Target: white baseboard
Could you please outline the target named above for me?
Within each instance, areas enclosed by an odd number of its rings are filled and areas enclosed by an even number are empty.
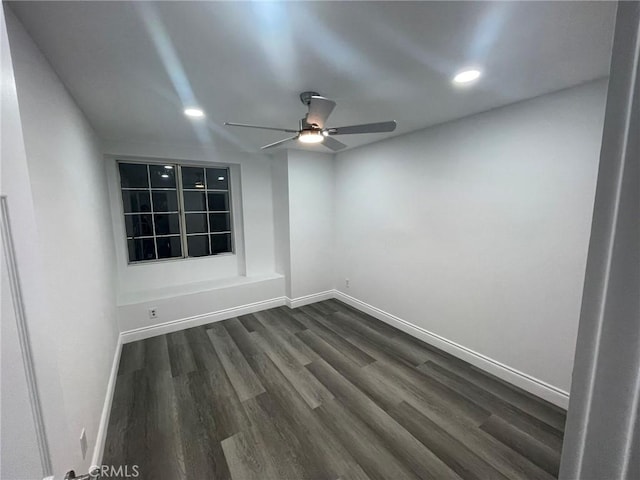
[[[252,303],[208,313],[162,323],[130,330],[121,333],[123,343],[128,343],[182,330],[243,315],[284,305],[286,304],[286,297],[279,297],[271,299]]]
[[[308,295],[294,298],[292,299],[286,296],[286,305],[291,308],[295,308],[313,303],[335,298],[335,290],[329,290],[322,292]]]
[[[337,290],[333,290],[334,298],[339,300],[411,335],[506,381],[556,405],[566,409],[569,402],[569,393],[563,390],[484,355],[422,328]]]
[[[122,333],[118,337],[110,374],[104,403],[97,434],[93,453],[91,466],[101,465],[105,446],[109,420],[119,365],[122,349],[123,342]]]

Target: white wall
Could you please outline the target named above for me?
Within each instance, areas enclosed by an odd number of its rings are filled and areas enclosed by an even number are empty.
[[[112,259],[114,255],[104,166],[100,149],[93,131],[47,62],[11,12],[6,16],[25,146],[37,235],[30,254],[42,261],[41,279],[24,281],[42,282],[42,296],[27,299],[32,308],[46,309],[31,317],[35,343],[38,379],[42,388],[43,405],[55,470],[59,476],[71,467],[79,471],[88,469],[96,438],[118,334],[115,307],[115,272]],[[81,459],[79,437],[82,428],[86,428],[89,449],[86,460]],[[44,357],[42,344],[46,341],[51,351]],[[59,378],[49,372],[52,364],[57,366]]]
[[[285,295],[290,298],[292,297],[291,290],[291,269],[290,236],[289,194],[288,161],[288,152],[285,150],[275,153],[272,157],[271,161],[272,187],[272,194],[274,214],[274,227],[275,259],[276,271],[285,276]]]
[[[1,113],[0,172],[1,194],[7,196],[10,219],[14,219],[12,232],[20,274],[22,279],[24,300],[28,300],[26,315],[31,328],[40,317],[34,300],[40,293],[37,280],[42,272],[35,256],[29,254],[29,250],[34,247],[36,230],[18,105],[3,8],[0,8],[0,34],[2,63],[1,76]],[[1,291],[0,353],[2,369],[0,375],[0,478],[25,479],[44,477],[39,455],[37,434],[29,402],[29,392],[25,374],[11,289],[3,246],[0,259],[2,264]],[[15,219],[21,219],[18,224]]]
[[[569,391],[595,188],[607,83],[599,81],[342,153],[336,155],[336,286],[347,294],[560,389]],[[351,280],[350,288],[345,288],[345,277]]]
[[[116,249],[116,262],[118,273],[118,322],[122,332],[211,313],[219,309],[263,301],[284,296],[284,284],[281,275],[276,272],[273,201],[270,158],[265,155],[241,153],[221,152],[211,148],[189,147],[171,144],[136,144],[113,142],[105,142],[103,146],[109,179],[111,221]],[[127,158],[158,160],[162,159],[191,164],[225,164],[231,167],[233,213],[236,254],[128,265],[121,202],[115,160]],[[158,318],[151,320],[147,313],[150,307],[157,308]],[[194,302],[193,294],[197,294],[198,301]]]
[[[290,298],[293,299],[330,290],[334,287],[333,273],[334,245],[334,164],[333,155],[328,154],[295,150],[289,150],[288,155],[288,185],[290,245],[291,291]]]

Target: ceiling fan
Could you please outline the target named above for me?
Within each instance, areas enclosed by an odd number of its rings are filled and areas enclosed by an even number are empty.
[[[230,126],[270,130],[296,134],[288,138],[260,147],[266,149],[278,146],[297,139],[303,143],[321,143],[326,147],[334,151],[342,150],[348,146],[332,137],[339,135],[390,132],[396,130],[396,122],[392,121],[337,127],[325,127],[325,122],[336,106],[335,102],[321,96],[316,92],[307,91],[300,94],[300,99],[304,105],[308,106],[308,113],[301,119],[298,130],[229,122],[225,122],[225,125]]]

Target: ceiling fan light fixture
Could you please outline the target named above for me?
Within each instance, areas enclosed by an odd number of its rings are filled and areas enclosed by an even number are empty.
[[[304,130],[299,133],[298,140],[303,143],[313,144],[314,143],[321,143],[324,139],[322,132],[318,131],[308,130]]]

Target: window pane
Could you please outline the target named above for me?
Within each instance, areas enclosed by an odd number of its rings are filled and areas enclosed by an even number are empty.
[[[207,189],[220,190],[228,190],[228,173],[227,169],[221,168],[210,168],[206,170],[207,180]]]
[[[210,231],[213,232],[230,231],[230,219],[228,213],[217,213],[215,214],[210,214],[209,217],[210,227]]]
[[[155,247],[153,238],[147,239],[128,239],[129,261],[133,262],[145,260],[151,260],[155,259]]]
[[[147,164],[133,164],[119,163],[120,176],[121,180],[121,188],[148,188]]]
[[[152,218],[152,214],[144,214],[142,215],[125,215],[125,221],[126,235],[128,237],[153,236]]]
[[[122,190],[123,208],[125,213],[151,212],[150,196],[148,191],[140,190]]]
[[[177,214],[154,214],[155,222],[155,229],[156,235],[180,234],[179,215]]]
[[[186,224],[186,234],[197,233],[207,233],[207,221],[206,214],[201,214],[185,214]]]
[[[152,188],[176,188],[175,173],[173,166],[169,165],[170,169],[165,168],[165,165],[149,165],[149,174]]]
[[[228,193],[224,192],[216,192],[214,193],[208,193],[208,203],[210,211],[225,211],[229,210],[228,205]]]
[[[185,211],[206,211],[205,194],[204,192],[184,192],[184,207]]]
[[[216,254],[230,252],[232,251],[231,246],[231,234],[216,234],[211,236],[211,244],[212,254]]]
[[[153,207],[155,212],[178,211],[177,191],[152,191]]]
[[[205,183],[204,168],[185,167],[181,167],[182,175],[183,188],[188,189],[200,188],[204,189]]]
[[[209,244],[207,235],[200,235],[196,236],[191,236],[187,238],[188,250],[188,256],[193,257],[204,256],[209,255]]]
[[[181,257],[182,255],[181,244],[180,237],[160,237],[156,238],[157,249],[158,253],[158,258],[162,258]]]

